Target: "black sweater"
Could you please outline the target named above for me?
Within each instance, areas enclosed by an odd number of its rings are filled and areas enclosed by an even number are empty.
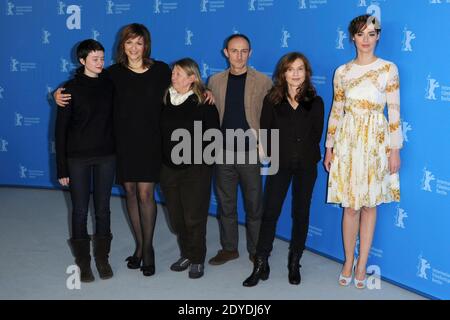
[[[163,106],[162,109],[160,122],[162,143],[163,163],[168,166],[175,168],[184,168],[194,163],[194,121],[201,121],[202,125],[202,134],[207,130],[212,128],[219,129],[220,127],[219,115],[216,107],[213,105],[198,104],[198,98],[193,94],[187,98],[187,100],[180,105],[176,106],[172,105],[169,98],[168,104]],[[189,163],[175,164],[171,158],[172,149],[183,140],[171,141],[172,132],[177,129],[185,129],[190,133],[191,141],[191,155]],[[202,154],[205,146],[208,143],[202,143]]]
[[[69,177],[70,175],[67,164],[67,158],[77,158],[103,156],[114,154],[113,117],[113,84],[106,73],[101,73],[98,78],[91,78],[83,74],[78,74],[64,85],[65,93],[71,93],[71,98],[70,103],[64,108],[57,108],[57,115],[55,132],[56,148],[57,174],[58,178]]]
[[[269,155],[271,150],[270,129],[279,129],[279,160],[280,168],[289,168],[293,161],[299,162],[304,167],[309,167],[316,164],[321,158],[320,149],[319,144],[322,136],[324,117],[324,105],[321,97],[317,96],[309,102],[301,102],[295,111],[286,99],[277,105],[272,105],[267,96],[264,100],[260,121],[260,125],[261,129],[269,129],[268,139],[269,141],[268,145]]]

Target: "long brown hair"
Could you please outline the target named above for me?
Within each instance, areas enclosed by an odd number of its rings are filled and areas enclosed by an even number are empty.
[[[198,64],[194,60],[190,58],[184,58],[177,61],[173,65],[173,69],[177,66],[186,72],[187,76],[194,75],[195,81],[191,85],[190,91],[191,89],[196,96],[199,104],[203,103],[205,99],[206,88],[202,81]],[[167,90],[165,97],[165,104],[167,105],[170,100],[169,92]]]
[[[138,37],[142,37],[144,42],[143,62],[143,66],[147,68],[151,66],[153,63],[152,59],[150,59],[151,49],[151,36],[149,31],[143,24],[133,23],[128,25],[127,25],[121,30],[117,50],[116,58],[116,62],[121,64],[126,67],[130,66],[129,65],[128,58],[125,52],[124,47],[126,41],[130,39],[134,39]]]
[[[289,96],[288,87],[285,74],[289,67],[298,59],[303,61],[305,68],[305,79],[302,85],[298,90],[295,99],[298,103],[311,101],[316,95],[315,89],[311,82],[312,71],[311,66],[306,56],[298,52],[290,52],[283,56],[278,63],[273,78],[274,84],[268,94],[268,99],[275,105],[280,103]]]

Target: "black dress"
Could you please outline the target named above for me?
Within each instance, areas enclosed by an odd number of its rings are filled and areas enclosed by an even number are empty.
[[[112,65],[108,70],[115,86],[114,107],[114,128],[116,139],[117,165],[117,182],[159,182],[161,162],[161,142],[159,126],[160,112],[164,94],[171,82],[171,70],[165,62],[155,61],[145,73],[136,73],[120,64]]]

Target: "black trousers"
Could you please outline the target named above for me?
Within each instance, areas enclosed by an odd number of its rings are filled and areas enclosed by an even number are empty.
[[[101,236],[106,236],[110,234],[110,201],[111,193],[115,172],[115,156],[107,156],[103,157],[81,158],[69,158],[68,163],[70,183],[70,189],[72,205],[72,238],[77,239],[85,239],[89,238],[87,230],[87,221],[91,188],[91,182],[93,182],[93,195],[95,214],[95,234]]]
[[[174,232],[177,236],[181,256],[188,259],[195,264],[204,264],[206,253],[206,231],[211,191],[211,182],[212,168],[206,165],[192,165],[185,168],[173,168],[163,165],[161,172],[160,186],[166,201],[170,223]]]
[[[302,168],[298,163],[294,163],[290,168],[280,168],[277,174],[269,176],[267,178],[264,195],[264,209],[257,247],[257,256],[266,257],[270,256],[273,246],[277,223],[290,184],[292,179],[292,209],[291,213],[292,219],[292,225],[290,246],[290,250],[302,254],[304,249],[308,231],[311,199],[314,185],[317,177],[317,164],[307,168]]]

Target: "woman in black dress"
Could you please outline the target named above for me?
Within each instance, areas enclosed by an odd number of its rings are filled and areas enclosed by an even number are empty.
[[[126,26],[121,30],[116,59],[117,63],[108,68],[109,73],[115,87],[114,104],[114,128],[116,140],[117,158],[117,181],[124,186],[126,193],[126,201],[127,209],[133,230],[136,246],[133,255],[127,258],[129,269],[141,269],[146,277],[154,274],[155,270],[153,243],[153,236],[156,219],[156,203],[154,197],[154,188],[159,179],[161,162],[161,146],[159,128],[160,108],[165,93],[170,83],[171,71],[166,63],[150,59],[151,45],[150,33],[144,25],[134,23]],[[65,106],[71,95],[62,94],[59,88],[55,94],[55,99],[58,105]]]

